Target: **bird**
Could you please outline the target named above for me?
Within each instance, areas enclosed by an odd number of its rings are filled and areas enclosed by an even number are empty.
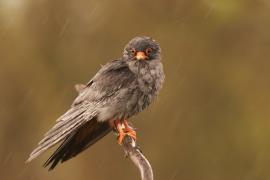
[[[123,54],[121,58],[115,59],[105,64],[88,83],[75,86],[75,88],[78,92],[78,95],[73,102],[70,108],[61,116],[57,119],[55,125],[44,135],[43,139],[39,142],[37,147],[33,150],[26,162],[29,162],[36,158],[50,148],[60,143],[59,146],[44,164],[44,167],[49,166],[49,170],[53,170],[60,162],[62,163],[74,157],[91,146],[114,129],[118,135],[117,142],[121,145],[125,136],[129,136],[136,141],[136,132],[129,124],[128,119],[142,111],[152,103],[156,98],[164,82],[165,77],[163,67],[161,60],[161,49],[159,45],[153,38],[145,36],[137,36],[130,40],[124,48]]]

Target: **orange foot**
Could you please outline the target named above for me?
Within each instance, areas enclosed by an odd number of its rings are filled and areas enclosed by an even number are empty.
[[[118,132],[118,144],[120,144],[121,145],[123,140],[126,135],[130,136],[132,138],[136,141],[136,131],[129,126],[127,120],[124,120],[122,124],[121,120],[115,120],[115,125]]]

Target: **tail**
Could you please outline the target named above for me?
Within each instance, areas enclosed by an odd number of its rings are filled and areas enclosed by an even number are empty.
[[[47,150],[56,144],[65,139],[67,140],[68,138],[69,137],[81,127],[82,127],[86,124],[94,119],[97,114],[95,110],[91,111],[89,111],[89,107],[83,106],[75,106],[77,107],[73,107],[69,110],[56,121],[57,122],[52,129],[51,129],[46,133],[44,138],[40,141],[37,148],[33,150],[28,159],[26,162],[29,162],[37,157],[45,151]],[[87,109],[87,113],[85,113],[86,111]]]
[[[93,119],[84,125],[68,136],[67,136],[63,142],[58,148],[44,164],[44,167],[50,166],[49,170],[53,170],[58,163],[61,162],[61,163],[70,159],[89,147],[107,134],[112,130],[108,123],[101,123],[96,121],[96,119]]]

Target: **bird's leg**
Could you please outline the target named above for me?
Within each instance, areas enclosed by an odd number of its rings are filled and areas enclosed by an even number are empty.
[[[127,135],[134,139],[135,141],[136,139],[136,133],[128,124],[126,120],[123,121],[123,124],[119,119],[114,121],[115,127],[118,132],[118,144],[120,144],[121,145],[123,140],[126,135]]]
[[[116,130],[118,131],[118,142],[117,140],[118,144],[120,144],[121,145],[125,135],[125,131],[124,133],[123,128],[121,121],[122,120],[117,119],[119,120],[116,120],[114,121]]]
[[[132,137],[135,141],[137,137],[136,136],[136,131],[130,126],[129,125],[127,120],[125,118],[123,122],[125,128],[124,131],[131,137]]]

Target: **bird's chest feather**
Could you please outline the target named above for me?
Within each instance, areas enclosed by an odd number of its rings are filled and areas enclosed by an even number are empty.
[[[164,76],[163,69],[161,62],[156,60],[151,60],[153,61],[138,61],[133,64],[131,68],[131,69],[134,73],[136,75],[137,81],[137,85],[140,90],[144,93],[147,94],[152,93],[150,94],[155,93],[159,91],[162,85],[164,80]]]
[[[133,88],[133,96],[136,96],[137,101],[135,103],[137,107],[135,108],[140,111],[142,110],[150,104],[156,96],[161,88],[164,81],[164,77],[163,68],[161,63],[162,62],[153,60],[154,61],[147,62],[149,61],[142,61],[144,62],[138,61],[133,63],[130,67],[131,71],[136,75],[136,85],[134,90]]]

